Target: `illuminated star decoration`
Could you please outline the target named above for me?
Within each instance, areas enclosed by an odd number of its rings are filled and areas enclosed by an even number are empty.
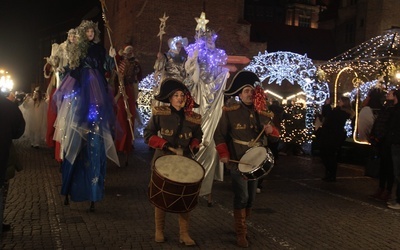
[[[157,36],[161,37],[160,38],[160,40],[162,40],[162,36],[165,34],[166,34],[164,30],[166,25],[166,22],[169,17],[170,16],[166,16],[165,12],[163,16],[164,17],[159,18],[160,21],[159,32]]]
[[[202,12],[200,16],[200,18],[198,18],[196,17],[195,19],[197,23],[197,25],[195,29],[197,31],[201,30],[202,31],[204,32],[206,29],[206,24],[210,21],[204,18],[206,18],[206,17],[204,12]]]
[[[268,84],[274,83],[281,85],[284,80],[289,81],[293,86],[295,82],[300,86],[305,93],[306,97],[306,105],[307,105],[304,118],[306,129],[298,128],[298,130],[293,130],[289,133],[282,133],[281,138],[284,140],[292,140],[288,137],[295,135],[300,135],[299,138],[303,138],[295,143],[301,144],[302,142],[309,141],[314,127],[313,124],[315,112],[318,107],[323,104],[327,97],[329,97],[329,86],[321,77],[317,77],[317,69],[309,58],[305,55],[303,56],[295,53],[278,51],[279,52],[269,53],[266,50],[264,54],[260,52],[256,57],[255,55],[249,65],[245,67],[245,69],[253,72],[263,81],[268,78]]]
[[[295,53],[278,51],[279,52],[269,53],[266,50],[264,54],[259,53],[258,56],[254,56],[253,60],[250,63],[246,68],[260,76],[261,82],[265,79],[269,78],[268,84],[275,82],[279,85],[281,85],[282,81],[286,79],[293,85],[296,81],[302,88],[305,83],[306,85],[305,79],[309,78],[315,75],[316,71],[316,67],[313,65],[312,60],[305,55],[303,56]]]

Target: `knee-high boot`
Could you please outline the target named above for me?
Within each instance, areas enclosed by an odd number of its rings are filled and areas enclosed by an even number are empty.
[[[180,213],[179,215],[179,219],[180,237],[180,243],[184,243],[187,247],[188,246],[196,245],[195,241],[189,236],[189,213]]]
[[[248,242],[246,238],[247,233],[246,216],[246,209],[235,209],[234,212],[235,225],[235,229],[237,237],[237,245],[245,248],[249,246]]]
[[[155,242],[160,243],[164,242],[165,241],[164,234],[165,218],[165,214],[166,212],[159,208],[155,207]]]
[[[246,208],[245,211],[246,216],[245,217],[247,220],[251,215],[251,213],[252,209],[250,208]]]

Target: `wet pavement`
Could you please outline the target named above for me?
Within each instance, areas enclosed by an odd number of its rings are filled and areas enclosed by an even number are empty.
[[[135,149],[126,167],[118,167],[110,163],[107,170],[105,197],[101,202],[96,203],[96,212],[89,212],[89,202],[73,203],[68,206],[63,205],[64,197],[60,195],[61,177],[58,164],[53,158],[53,151],[47,148],[33,149],[27,140],[22,139],[16,141],[17,150],[24,167],[11,182],[5,213],[5,222],[12,224],[12,230],[2,234],[0,249],[176,249],[187,248],[179,243],[178,215],[167,213],[165,233],[167,243],[154,243],[154,210],[146,195],[150,177],[150,163],[153,152],[138,138],[135,143]],[[363,166],[340,163],[336,183],[322,182],[323,169],[319,157],[287,155],[279,158],[277,164],[263,182],[262,192],[257,195],[252,215],[248,221],[248,229],[250,249],[400,249],[400,210],[387,209],[385,203],[368,198],[377,188],[378,180],[365,176]],[[213,206],[208,208],[206,197],[200,197],[198,206],[191,212],[190,233],[200,249],[237,249],[233,226],[232,193],[230,189],[230,179],[228,174],[223,181],[215,181],[213,188]]]

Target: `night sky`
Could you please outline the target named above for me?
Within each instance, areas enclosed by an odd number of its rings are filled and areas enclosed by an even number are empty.
[[[100,6],[99,0],[51,0],[53,1],[45,0],[32,1],[22,0],[0,0],[0,68],[6,69],[11,75],[14,82],[14,90],[29,90],[29,85],[36,80],[35,73],[38,55],[38,40],[45,30],[57,23],[65,21],[71,18],[83,2],[87,5]]]

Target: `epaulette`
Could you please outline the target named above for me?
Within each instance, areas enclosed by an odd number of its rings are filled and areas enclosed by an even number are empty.
[[[171,114],[171,110],[169,106],[156,106],[152,108],[152,114],[155,115],[169,115]]]
[[[265,116],[271,118],[275,117],[274,116],[274,113],[272,111],[268,110],[264,111],[259,112],[260,115]]]
[[[233,104],[229,106],[223,106],[223,111],[232,111],[237,110],[239,109],[241,105],[239,104]]]
[[[195,112],[191,112],[191,114],[188,114],[188,112],[185,116],[185,119],[190,122],[201,125],[202,121],[202,119],[201,115]]]

